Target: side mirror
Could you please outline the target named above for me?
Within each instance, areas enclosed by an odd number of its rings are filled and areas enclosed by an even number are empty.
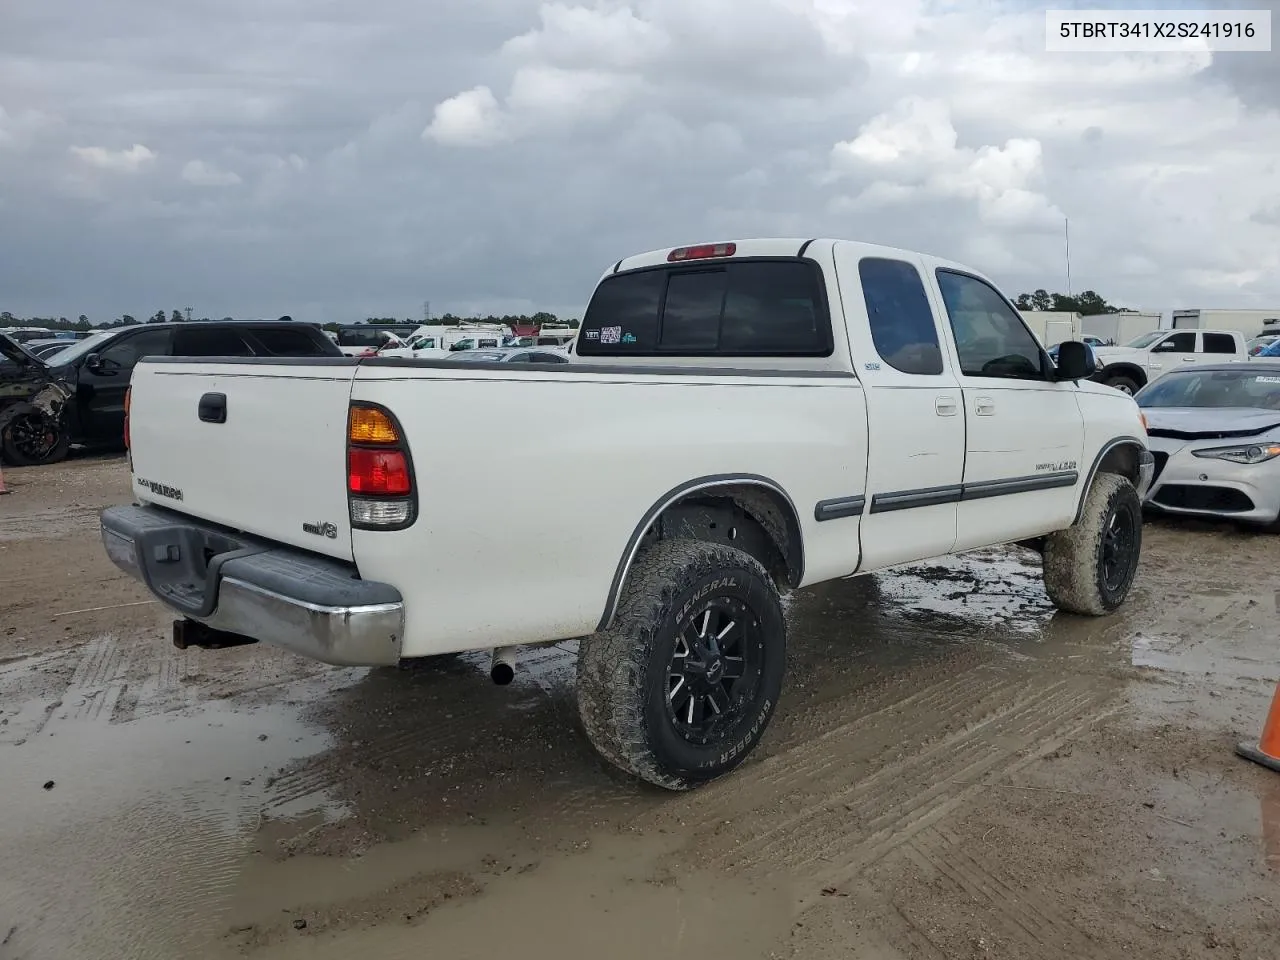
[[[1068,340],[1058,345],[1056,368],[1056,380],[1061,381],[1075,381],[1088,378],[1094,374],[1096,369],[1096,360],[1092,348],[1080,341]]]
[[[94,373],[98,373],[102,372],[102,362],[101,357],[97,352],[86,354],[84,362],[85,368]]]

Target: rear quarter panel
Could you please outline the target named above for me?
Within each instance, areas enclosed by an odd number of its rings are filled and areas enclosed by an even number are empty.
[[[545,370],[463,371],[361,366],[351,398],[377,402],[394,411],[409,438],[420,500],[419,518],[411,528],[397,532],[353,531],[353,550],[362,576],[394,584],[407,599],[405,656],[577,637],[594,631],[604,611],[616,569],[645,513],[675,488],[697,478],[721,474],[753,474],[771,478],[793,499],[804,538],[807,583],[853,572],[858,562],[858,517],[816,523],[813,508],[821,499],[860,495],[866,473],[865,404],[856,378],[593,374],[568,365]]]

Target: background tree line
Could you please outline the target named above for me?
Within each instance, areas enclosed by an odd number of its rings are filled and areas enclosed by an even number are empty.
[[[1038,289],[1031,293],[1022,293],[1015,298],[1014,303],[1019,310],[1075,312],[1085,316],[1090,316],[1126,312],[1126,309],[1111,304],[1093,290],[1087,290],[1076,296],[1070,296],[1058,293],[1050,293],[1043,289]]]

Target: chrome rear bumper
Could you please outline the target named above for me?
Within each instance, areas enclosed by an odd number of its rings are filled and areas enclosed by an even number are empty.
[[[107,555],[121,569],[146,584],[153,594],[177,614],[217,629],[275,645],[307,657],[335,665],[390,665],[399,661],[404,629],[404,604],[399,592],[387,584],[360,580],[352,565],[247,537],[178,513],[147,506],[119,506],[106,509],[101,515],[101,534]]]

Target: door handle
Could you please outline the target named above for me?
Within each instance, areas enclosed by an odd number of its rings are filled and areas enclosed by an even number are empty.
[[[224,393],[206,393],[199,399],[198,412],[199,419],[203,422],[220,424],[226,422],[227,414],[227,399]]]
[[[1195,357],[1183,357],[1181,362],[1190,363],[1195,362]]]
[[[995,410],[994,402],[991,398],[983,397],[978,397],[975,401],[975,414],[981,416],[989,416],[994,414]]]
[[[952,396],[944,396],[936,397],[935,406],[936,415],[947,417],[956,415],[958,411],[958,405],[956,399]]]

